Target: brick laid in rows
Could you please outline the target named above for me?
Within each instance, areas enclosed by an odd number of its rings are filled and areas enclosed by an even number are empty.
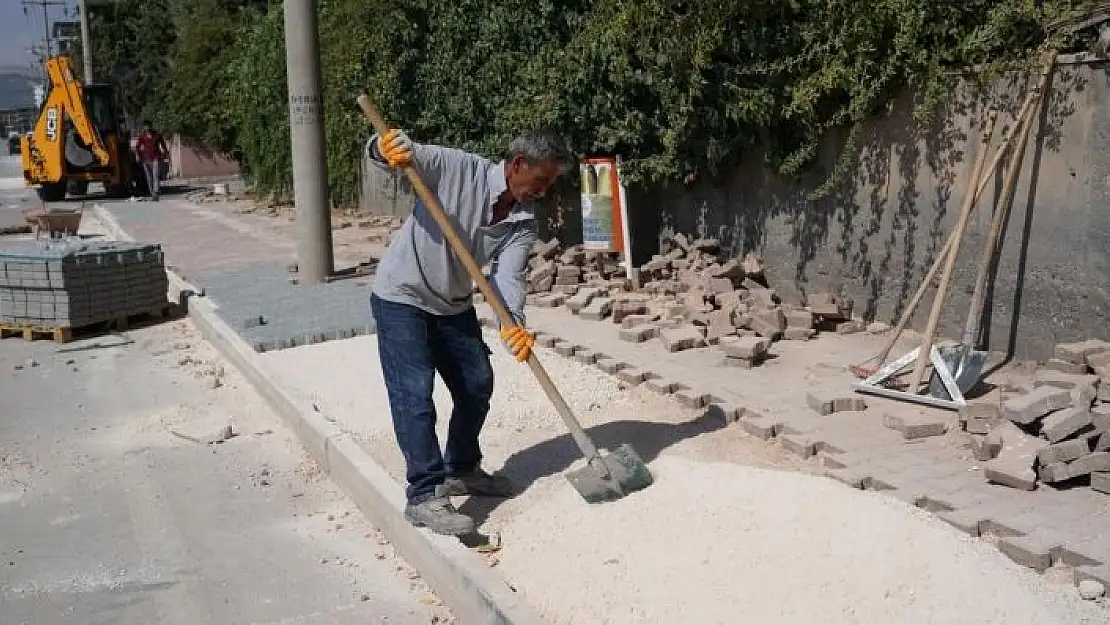
[[[674,352],[706,346],[706,342],[700,330],[692,326],[682,326],[682,327],[671,329],[665,329],[660,332],[660,339],[663,343],[667,351]]]
[[[619,339],[625,341],[635,343],[641,343],[651,339],[658,335],[659,329],[655,324],[645,324],[629,328],[621,328],[618,333]]]
[[[633,384],[641,384],[645,379],[647,374],[644,370],[633,367],[627,367],[619,370],[616,375],[618,379],[626,383]]]

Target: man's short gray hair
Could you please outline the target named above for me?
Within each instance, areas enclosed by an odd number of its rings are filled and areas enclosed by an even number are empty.
[[[519,155],[525,157],[529,163],[534,164],[549,160],[555,162],[561,173],[565,173],[575,165],[577,160],[564,141],[552,132],[540,130],[531,132],[520,136],[510,144],[508,152],[508,159],[511,160]]]

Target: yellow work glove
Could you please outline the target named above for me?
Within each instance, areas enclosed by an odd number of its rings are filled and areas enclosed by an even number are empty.
[[[378,150],[381,155],[392,168],[411,164],[413,148],[413,143],[404,131],[399,129],[391,129],[378,139]]]
[[[518,326],[504,326],[500,331],[501,338],[518,363],[527,361],[531,354],[535,341],[534,335],[523,328]]]

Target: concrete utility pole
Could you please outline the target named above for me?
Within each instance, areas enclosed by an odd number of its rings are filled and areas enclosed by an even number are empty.
[[[83,57],[84,73],[84,83],[87,85],[93,83],[92,47],[90,35],[89,19],[87,7],[87,0],[79,0],[79,14]]]
[[[334,264],[327,179],[327,171],[317,23],[317,0],[284,0],[284,21],[291,133],[294,190],[298,229],[297,252],[299,284],[315,284],[325,281],[333,272]]]

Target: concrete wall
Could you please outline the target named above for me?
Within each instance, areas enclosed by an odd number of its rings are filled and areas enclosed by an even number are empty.
[[[849,294],[864,317],[891,322],[899,316],[952,229],[964,198],[980,132],[968,128],[984,117],[984,103],[960,89],[941,123],[915,136],[908,101],[900,102],[891,115],[868,124],[861,143],[864,147],[852,180],[827,199],[812,202],[806,197],[818,180],[784,181],[764,171],[761,154],[753,154],[725,179],[679,189],[632,189],[629,194],[634,262],[640,265],[658,250],[660,234],[675,231],[719,237],[728,252],[739,256],[750,250],[763,255],[771,283],[787,301],[802,302],[806,294],[829,291]],[[989,347],[1023,358],[1047,358],[1055,342],[1097,337],[1110,339],[1110,112],[1110,73],[1101,65],[1065,65],[1055,71],[1048,100],[1028,144],[1012,211],[1005,227],[1003,248],[988,296],[984,325]],[[970,223],[942,319],[942,334],[958,339],[968,314],[969,297],[994,202],[1003,184],[998,174]],[[1020,105],[1026,78],[1009,77],[998,84],[991,102],[1003,108],[991,153]],[[933,299],[928,293],[913,322],[922,329]],[[826,171],[836,159],[832,148],[819,159]]]
[[[209,149],[175,135],[168,143],[171,155],[170,172],[171,177],[187,179],[235,175],[239,173],[239,167],[231,158],[221,153]]]

